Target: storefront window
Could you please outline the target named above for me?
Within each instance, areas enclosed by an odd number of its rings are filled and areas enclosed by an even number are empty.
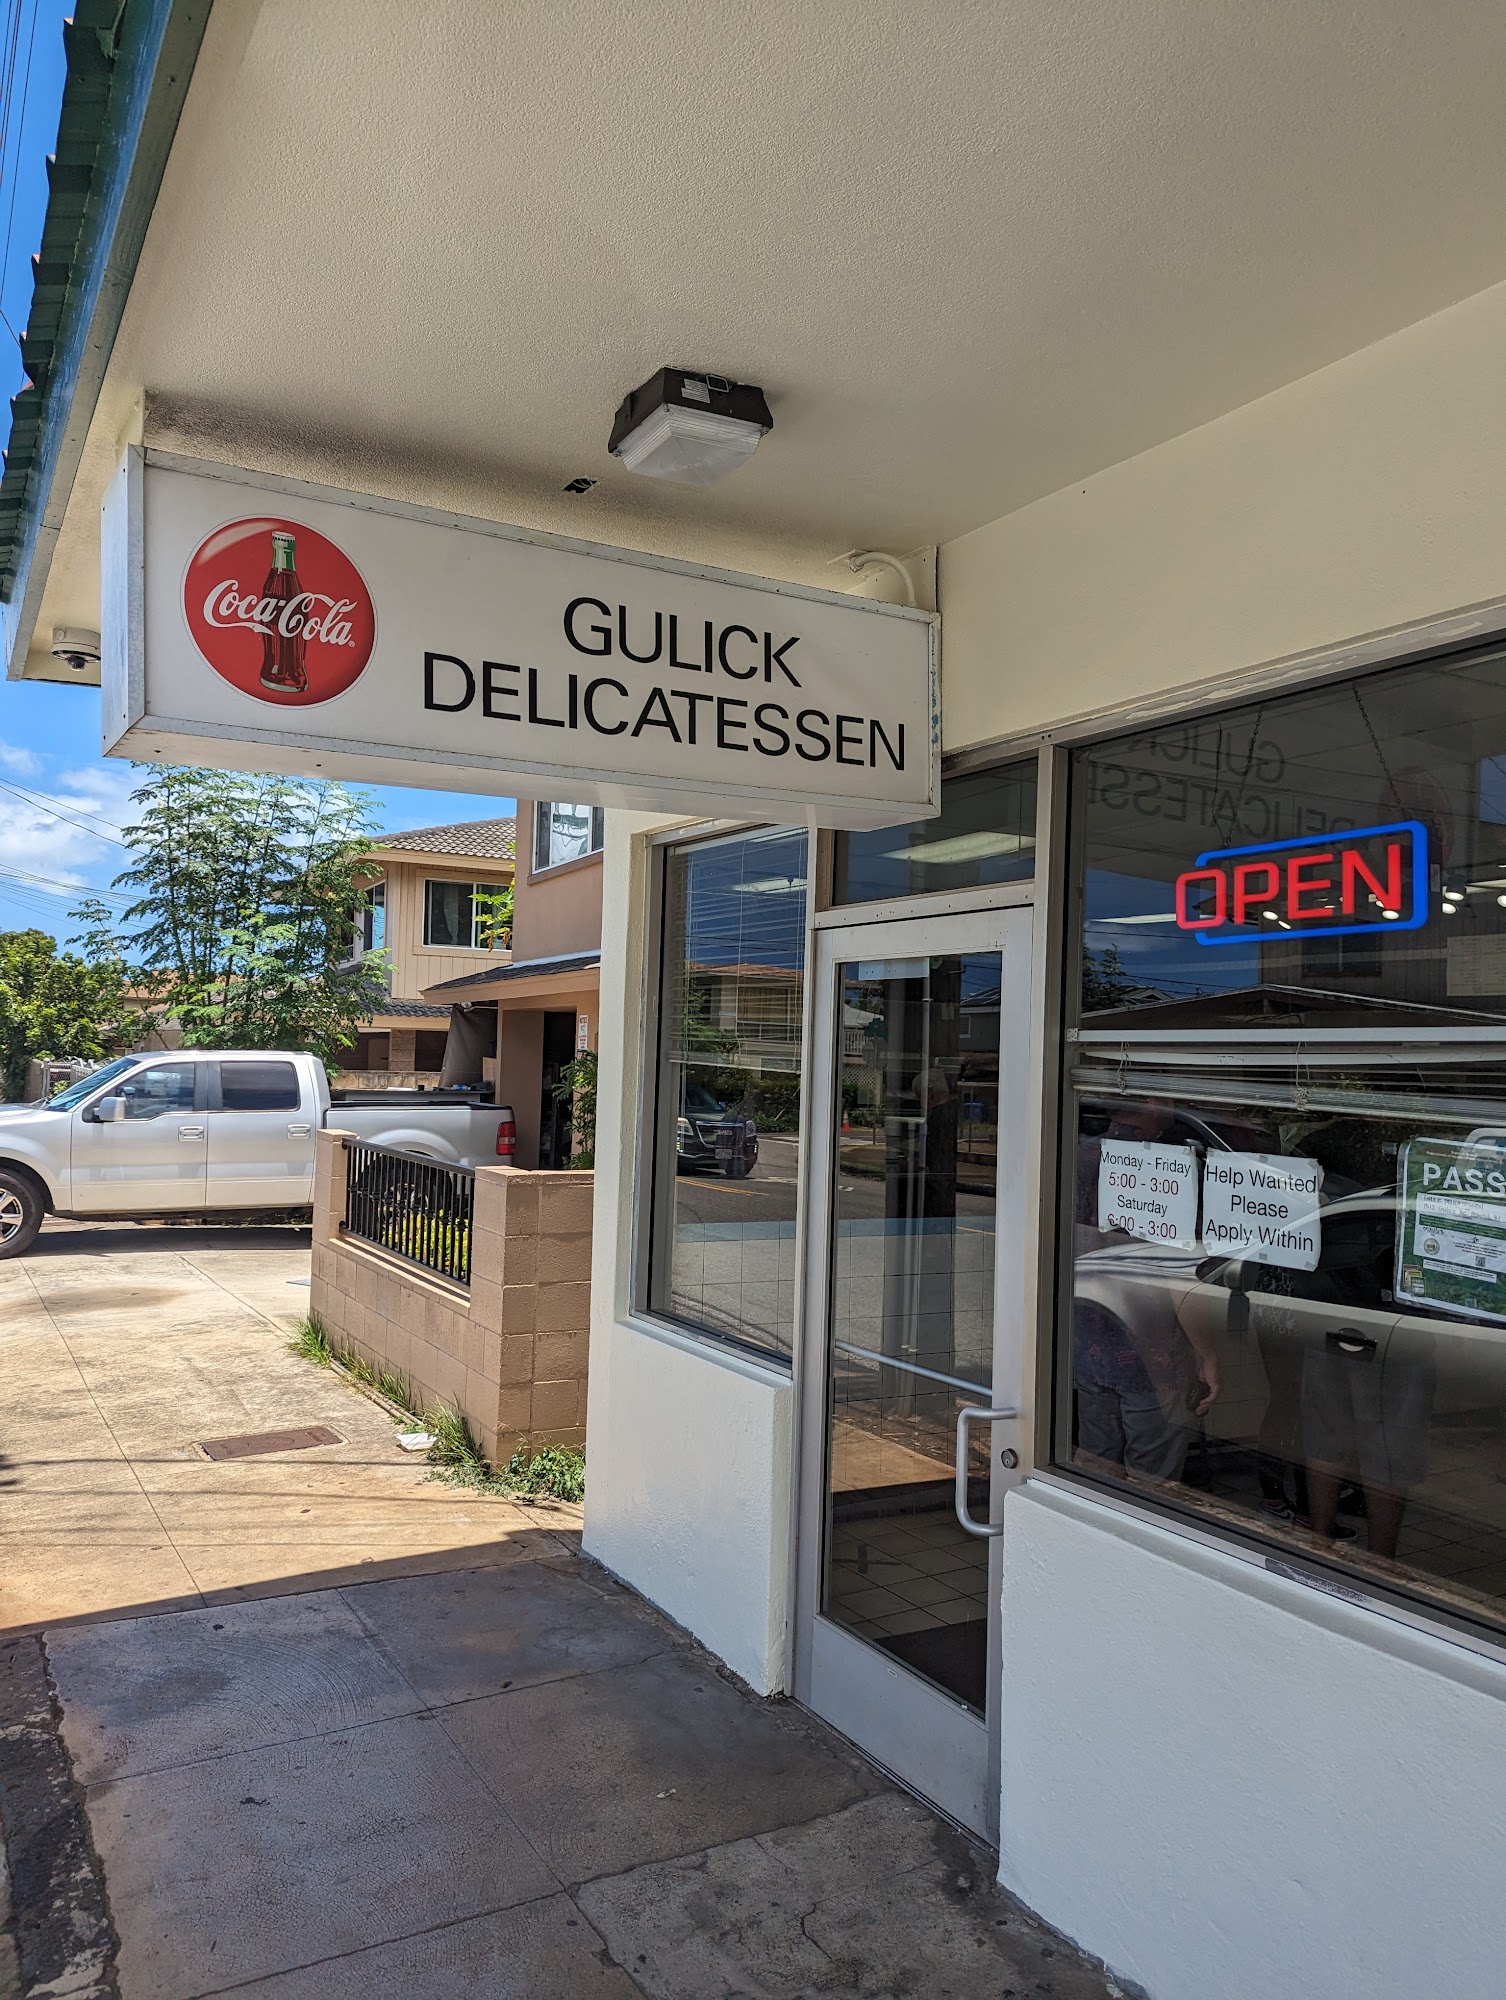
[[[1064,1199],[1069,1274],[1060,1337],[1057,1458],[1077,1470],[1265,1538],[1293,1557],[1346,1566],[1368,1581],[1475,1620],[1506,1618],[1506,776],[1506,657],[1490,652],[1386,673],[1082,752],[1072,774],[1083,916],[1076,1028],[1071,1028]]]
[[[650,1309],[694,1329],[787,1359],[793,1335],[808,839],[802,830],[778,829],[672,847],[664,857],[653,1191],[648,1302]]]
[[[942,782],[940,816],[874,832],[835,834],[833,902],[838,905],[905,896],[972,889],[1034,876],[1038,762],[1034,759]]]
[[[1506,649],[1495,649],[1388,671],[1094,746],[1075,758],[1073,787],[1084,916],[1080,981],[1082,1024],[1216,1028],[1262,1023],[1375,1029],[1506,1021]]]

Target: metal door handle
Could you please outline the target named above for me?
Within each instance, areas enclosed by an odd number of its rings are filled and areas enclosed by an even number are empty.
[[[968,1425],[974,1421],[991,1423],[1018,1417],[1020,1413],[1017,1407],[992,1409],[982,1406],[966,1406],[959,1413],[957,1421],[955,1496],[955,1510],[958,1521],[967,1533],[980,1538],[998,1537],[1003,1531],[1003,1523],[980,1523],[969,1514],[967,1502],[967,1459]]]
[[[304,1137],[309,1135],[312,1128],[308,1123],[294,1123],[288,1125],[287,1132],[289,1137]]]
[[[205,1133],[205,1128],[201,1125],[181,1125],[179,1129],[179,1141],[192,1141],[203,1140]]]

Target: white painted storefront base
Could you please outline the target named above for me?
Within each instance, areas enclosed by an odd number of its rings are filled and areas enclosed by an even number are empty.
[[[1304,1994],[1327,2000],[1483,2000],[1506,1991],[1500,1920],[1506,1873],[1506,1667],[1057,1486],[1033,1482],[1009,1495],[1005,1515],[1001,1880],[1032,1907],[1157,2000],[1235,2000]]]
[[[619,1322],[593,1344],[586,1551],[689,1629],[761,1694],[777,1693],[785,1684],[790,1535],[792,1388],[788,1377],[666,1332],[644,1331]]]

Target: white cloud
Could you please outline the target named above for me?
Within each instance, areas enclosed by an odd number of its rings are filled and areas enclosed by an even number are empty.
[[[65,886],[69,891],[106,883],[124,859],[108,841],[9,794],[0,792],[0,871],[11,870]]]
[[[63,773],[56,779],[49,802],[58,805],[63,811],[89,818],[115,833],[138,817],[140,809],[132,804],[131,793],[139,782],[139,774],[126,766],[115,768],[103,766],[96,770],[77,770]]]
[[[12,744],[0,739],[0,766],[20,777],[34,776],[42,770],[40,760],[34,752],[21,746]]]

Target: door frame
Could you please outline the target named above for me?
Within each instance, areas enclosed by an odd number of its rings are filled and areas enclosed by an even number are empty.
[[[1017,1408],[1019,1417],[991,1427],[993,1453],[1008,1445],[1019,1453],[1019,1469],[1007,1473],[994,1460],[989,1523],[998,1527],[1005,1491],[1033,1469],[1036,1428],[1038,1211],[1041,1090],[1038,1019],[1040,940],[1036,935],[1034,882],[946,909],[865,905],[825,916],[811,936],[802,1336],[797,1359],[796,1506],[794,1516],[793,1679],[795,1694],[900,1780],[968,1829],[996,1842],[999,1816],[1002,1548],[997,1535],[989,1543],[988,1707],[984,1719],[820,1614],[825,1512],[830,1265],[837,1059],[837,967],[856,957],[893,958],[999,949],[1001,955],[1000,1048],[1000,1131],[1007,1116],[1021,1143],[1000,1151],[995,1269],[993,1405]]]

